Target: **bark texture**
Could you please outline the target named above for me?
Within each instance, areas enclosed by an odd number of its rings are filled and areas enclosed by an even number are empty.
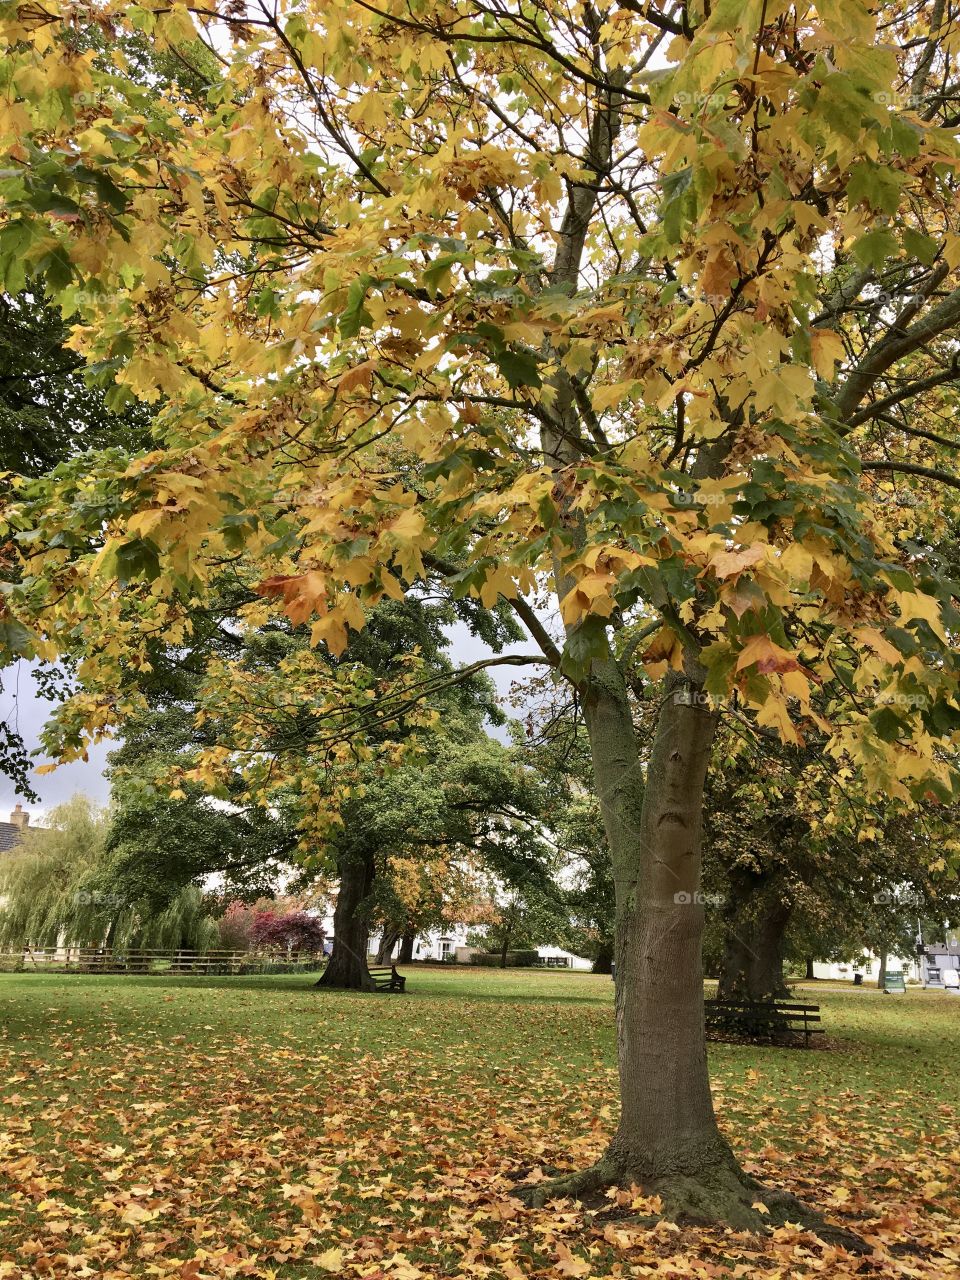
[[[367,955],[369,928],[366,908],[373,886],[375,867],[373,858],[344,855],[338,861],[339,888],[334,915],[334,934],[332,954],[316,986],[326,988],[372,991],[376,989],[368,970]]]
[[[674,673],[666,681],[644,788],[629,703],[619,673],[611,664],[597,673],[584,705],[605,827],[613,861],[616,893],[616,1015],[622,1108],[620,1122],[603,1162],[604,1176],[616,1170],[616,1181],[632,1181],[661,1196],[671,1215],[692,1218],[720,1217],[740,1225],[756,1225],[753,1197],[716,1125],[707,1070],[703,1006],[701,954],[704,913],[699,900],[703,787],[716,721],[689,680]]]
[[[388,929],[384,931],[377,951],[376,960],[377,965],[385,965],[390,962],[394,948],[400,936],[397,931]]]
[[[412,932],[407,932],[402,936],[401,941],[398,963],[407,964],[413,962],[413,956],[416,934]]]

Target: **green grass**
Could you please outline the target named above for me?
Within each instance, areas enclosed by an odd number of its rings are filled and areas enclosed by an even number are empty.
[[[592,1217],[574,1208],[526,1212],[510,1197],[519,1171],[578,1168],[599,1154],[616,1118],[616,1067],[610,978],[552,972],[412,968],[404,996],[317,992],[314,975],[238,978],[0,975],[0,1241],[0,1279],[52,1275],[301,1278],[340,1269],[344,1275],[390,1278],[592,1274],[734,1275],[746,1257],[759,1275],[787,1261],[789,1276],[823,1275],[824,1256],[796,1233],[762,1245],[716,1231],[642,1229],[619,1217]],[[829,1047],[810,1051],[711,1044],[710,1059],[722,1125],[748,1168],[793,1190],[865,1233],[880,1252],[870,1275],[900,1275],[904,1257],[919,1277],[960,1276],[960,1205],[955,1197],[960,1154],[960,1000],[929,991],[889,997],[865,989],[803,992],[823,1006]],[[695,1269],[670,1271],[674,1258]]]

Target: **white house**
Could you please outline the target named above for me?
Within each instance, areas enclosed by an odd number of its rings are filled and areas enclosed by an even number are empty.
[[[923,967],[923,976],[924,986],[942,988],[948,983],[953,987],[957,981],[954,977],[946,978],[944,974],[960,972],[960,944],[955,938],[944,943],[929,945],[924,948]]]
[[[851,962],[837,962],[813,961],[813,972],[816,979],[852,980],[857,971],[862,974],[864,982],[875,981],[879,973],[879,959],[865,949],[862,958]],[[914,958],[897,956],[890,954],[887,958],[887,972],[903,972],[905,980],[918,980],[918,967]]]
[[[467,925],[452,925],[442,930],[436,929],[417,935],[413,950],[413,959],[419,961],[452,961],[456,956],[457,951],[466,947],[467,941]],[[378,952],[382,934],[376,932],[371,934],[368,945],[368,951],[372,956]],[[329,933],[332,938],[332,916]]]
[[[414,944],[414,960],[453,961],[456,957],[457,949],[467,947],[467,934],[468,930],[466,925],[452,925],[443,930],[434,930],[418,936]]]

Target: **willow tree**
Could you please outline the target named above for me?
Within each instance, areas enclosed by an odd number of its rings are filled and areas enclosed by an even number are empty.
[[[952,589],[932,558],[903,539],[879,488],[889,474],[914,477],[921,502],[950,510],[954,436],[920,422],[953,406],[958,319],[954,56],[945,4],[761,0],[569,3],[554,0],[308,0],[84,5],[81,18],[108,34],[106,57],[77,36],[78,11],[54,2],[4,7],[0,268],[44,273],[66,312],[81,316],[72,341],[111,384],[111,405],[132,397],[158,405],[156,450],[128,461],[69,467],[24,490],[7,520],[24,558],[22,586],[5,602],[47,648],[86,644],[85,689],[63,715],[66,756],[124,713],[113,694],[120,666],[137,664],[150,627],[182,634],[190,601],[241,545],[262,565],[264,604],[312,623],[313,641],[339,652],[377,599],[423,588],[510,602],[534,643],[510,661],[539,662],[574,685],[586,722],[615,883],[620,1121],[600,1164],[539,1194],[633,1180],[662,1195],[670,1211],[758,1224],[757,1190],[717,1131],[703,1041],[699,877],[704,780],[721,714],[792,742],[818,732],[830,759],[904,802],[952,794],[952,772],[937,748],[957,727]],[[159,49],[213,51],[205,98],[137,81],[122,40],[134,28]],[[561,609],[564,634],[550,636],[530,598],[547,585]],[[645,771],[632,712],[635,697],[656,709]],[[840,693],[818,709],[810,692],[836,671]],[[774,1218],[797,1211],[771,1192],[761,1193]],[[890,689],[911,700],[879,704]]]
[[[117,871],[110,849],[110,813],[94,807],[86,796],[78,795],[52,811],[45,826],[27,829],[18,845],[0,863],[0,945],[18,948],[46,948],[86,946],[207,949],[216,940],[217,930],[199,886],[192,884],[181,885],[160,904],[152,903],[139,884],[131,886]]]

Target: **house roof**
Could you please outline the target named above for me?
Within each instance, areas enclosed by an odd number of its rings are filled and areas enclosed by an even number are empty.
[[[924,950],[926,954],[931,956],[942,955],[960,955],[960,944],[956,943],[951,943],[947,944],[936,944],[925,946]]]
[[[18,824],[7,822],[0,822],[0,853],[10,851],[19,843],[22,833],[22,829]]]

